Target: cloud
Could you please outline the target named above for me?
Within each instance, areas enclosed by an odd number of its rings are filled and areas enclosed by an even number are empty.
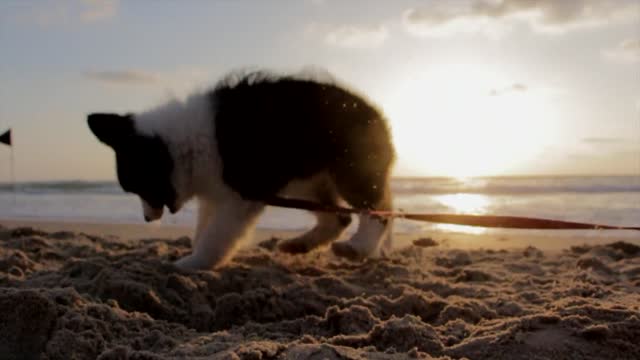
[[[338,27],[327,32],[324,37],[324,41],[328,44],[336,47],[362,49],[367,49],[380,47],[385,42],[389,35],[387,28],[383,25],[371,26],[361,26],[347,25]]]
[[[603,55],[607,58],[616,62],[627,63],[633,63],[640,62],[640,38],[630,39],[632,38],[621,41],[616,47],[609,49],[603,51]]]
[[[320,39],[327,45],[341,48],[360,49],[370,49],[379,47],[383,45],[389,36],[389,32],[386,26],[382,24],[376,25],[342,25],[340,26],[328,24],[310,23],[305,30],[305,36],[314,41]]]
[[[83,74],[86,78],[101,82],[119,84],[125,84],[129,85],[134,84],[149,84],[158,81],[157,76],[146,72],[129,70],[122,71],[88,71]]]
[[[83,9],[80,13],[80,18],[83,22],[90,23],[100,21],[114,17],[116,15],[119,1],[117,0],[81,0],[82,6],[83,4]]]
[[[202,67],[195,65],[191,65],[174,68],[155,71],[124,70],[116,71],[88,71],[81,74],[86,79],[103,85],[122,86],[135,86],[154,85],[148,88],[151,92],[158,91],[163,99],[167,101],[178,100],[182,101],[194,92],[201,91],[205,91],[219,78],[211,76],[215,74],[210,66]]]
[[[640,11],[640,3],[634,0],[467,0],[462,2],[432,2],[419,8],[408,9],[403,16],[403,24],[409,33],[420,36],[441,36],[456,33],[474,33],[495,34],[509,30],[513,25],[520,23],[526,23],[533,31],[547,33],[561,33],[580,28],[600,26],[617,22],[633,21],[638,19]]]
[[[507,94],[512,93],[519,93],[528,91],[528,86],[525,85],[521,83],[515,83],[511,85],[503,88],[495,88],[490,90],[489,93],[490,96],[498,96]]]
[[[42,2],[25,7],[23,11],[19,12],[12,16],[15,21],[24,24],[34,24],[44,27],[81,22],[82,23],[94,23],[107,20],[116,16],[118,10],[119,0],[59,0],[55,1]]]
[[[584,138],[583,137],[582,142],[593,145],[607,145],[620,144],[624,144],[628,142],[628,139],[621,138],[617,137],[590,137],[588,138]]]
[[[405,30],[411,34],[418,36],[440,37],[460,33],[482,33],[488,35],[498,35],[503,32],[502,26],[494,26],[490,23],[489,18],[478,16],[472,13],[469,3],[452,2],[432,2],[427,5],[420,8],[415,8],[409,9],[404,12],[402,20]]]

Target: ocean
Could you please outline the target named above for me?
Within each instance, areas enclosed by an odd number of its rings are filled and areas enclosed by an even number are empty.
[[[498,177],[459,179],[451,178],[401,178],[392,180],[395,208],[411,212],[508,215],[536,217],[623,226],[640,226],[640,176],[617,176],[579,177],[565,176],[561,177]],[[66,181],[62,182],[36,182],[0,185],[0,218],[84,222],[115,223],[144,223],[139,202],[135,196],[124,193],[115,182]],[[628,231],[553,231],[488,229],[473,227],[425,223],[400,220],[395,223],[394,231],[402,233],[425,231],[508,234],[513,232],[540,235],[550,234],[575,235],[593,237],[614,235],[620,238],[638,238],[638,232]],[[313,223],[313,217],[304,211],[275,208],[269,208],[259,220],[258,227],[263,229],[300,230],[310,227]],[[195,203],[188,203],[177,215],[170,215],[167,211],[161,222],[165,224],[190,225],[195,224],[196,212]]]

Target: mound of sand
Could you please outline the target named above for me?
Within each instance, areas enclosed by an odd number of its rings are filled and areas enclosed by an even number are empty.
[[[171,261],[191,251],[189,239],[149,239],[132,242],[68,232],[47,233],[29,228],[0,229],[0,353],[4,358],[85,359],[155,359],[178,358],[227,359],[364,359],[415,358],[526,359],[565,358],[624,359],[640,358],[640,248],[628,243],[575,247],[559,253],[545,253],[534,248],[512,251],[475,250],[467,251],[412,247],[394,253],[388,258],[352,264],[321,251],[299,257],[274,252],[273,241],[240,252],[228,266],[216,272],[184,272],[172,267]]]

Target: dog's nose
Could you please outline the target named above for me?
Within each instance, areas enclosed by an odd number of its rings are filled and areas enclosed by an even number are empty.
[[[151,222],[152,220],[149,216],[145,215],[144,218],[146,222]]]

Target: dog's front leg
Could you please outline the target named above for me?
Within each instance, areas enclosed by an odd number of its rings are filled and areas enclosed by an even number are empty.
[[[203,234],[205,230],[212,218],[214,214],[214,206],[212,202],[206,199],[202,198],[198,198],[198,216],[195,234],[193,239],[192,246],[194,249],[199,239]]]
[[[228,259],[239,240],[250,234],[255,224],[256,218],[264,208],[264,204],[237,199],[232,200],[234,201],[229,200],[216,205],[216,210],[209,220],[207,224],[199,234],[192,254],[181,259],[176,262],[176,266],[185,269],[194,269],[209,270],[223,263]]]

